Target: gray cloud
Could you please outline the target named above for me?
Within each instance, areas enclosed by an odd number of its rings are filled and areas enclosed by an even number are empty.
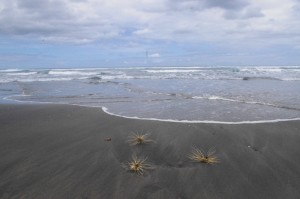
[[[17,9],[25,14],[29,17],[29,16],[37,20],[45,19],[49,20],[54,19],[58,19],[63,20],[61,19],[66,19],[72,16],[70,12],[68,12],[68,8],[66,2],[57,0],[42,0],[44,1],[36,0],[17,0],[16,3],[17,5]]]
[[[38,0],[15,0],[17,1],[2,4],[4,8],[0,13],[0,34],[7,34],[13,36],[29,36],[44,40],[61,42],[65,41],[68,42],[81,43],[90,42],[102,38],[107,38],[118,35],[118,27],[114,27],[109,21],[98,18],[88,20],[84,20],[79,12],[73,12],[69,1],[53,0],[46,0],[42,1]],[[84,3],[84,0],[77,0],[73,3]],[[1,1],[0,3],[0,7],[1,9]]]
[[[168,9],[164,10],[164,12],[168,11],[169,10],[179,12],[181,11],[200,12],[206,9],[209,9],[218,8],[223,10],[223,15],[225,19],[245,19],[258,17],[262,17],[264,16],[261,11],[262,10],[258,7],[254,7],[246,0],[232,0],[228,1],[220,0],[168,0],[166,5]]]
[[[152,40],[184,42],[187,41],[199,42],[240,41],[244,42],[244,38],[250,37],[251,38],[255,37],[260,38],[261,32],[269,31],[277,35],[297,35],[300,31],[295,25],[299,22],[300,15],[296,13],[300,3],[299,0],[288,0],[282,3],[274,0],[273,4],[260,3],[255,0],[147,0],[132,0],[128,1],[112,0],[108,1],[100,0],[12,0],[0,0],[0,35],[28,37],[55,42],[63,42],[82,43],[98,41],[105,41],[111,38],[128,41]],[[290,5],[285,7],[281,5]]]
[[[229,11],[225,11],[224,13],[224,17],[227,19],[247,19],[252,18],[263,17],[264,15],[259,8],[250,7],[246,7],[248,8],[245,8],[236,12]]]
[[[231,11],[243,9],[245,7],[249,5],[249,3],[245,0],[166,0],[166,5],[170,8],[178,11],[187,9],[189,10],[200,11],[204,9],[216,8],[220,8],[226,10],[233,10]]]
[[[204,5],[207,7],[217,7],[228,10],[238,10],[243,8],[250,4],[245,0],[204,0]]]

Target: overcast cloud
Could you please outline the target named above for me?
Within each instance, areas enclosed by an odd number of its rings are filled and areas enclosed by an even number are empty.
[[[156,60],[161,59],[161,64],[169,64],[163,62],[165,57],[176,55],[181,56],[180,60],[187,61],[182,58],[194,52],[209,53],[211,57],[215,56],[218,62],[214,62],[206,56],[195,60],[191,63],[196,65],[199,60],[203,60],[207,64],[215,64],[228,63],[228,52],[231,58],[251,59],[254,53],[259,52],[253,49],[261,48],[265,50],[265,55],[270,59],[270,54],[274,53],[274,46],[290,50],[289,56],[276,53],[283,59],[280,63],[284,63],[284,59],[293,59],[293,64],[299,63],[299,58],[293,55],[299,53],[300,45],[300,1],[296,0],[265,0],[261,1],[255,0],[139,0],[32,0],[0,0],[0,35],[3,40],[8,39],[14,44],[21,40],[23,42],[27,40],[37,44],[41,42],[46,42],[51,45],[62,45],[66,47],[72,45],[97,45],[98,52],[105,51],[112,53],[118,53],[125,57],[137,56],[139,52],[143,53],[147,50]],[[0,52],[4,53],[6,57],[14,55],[13,51],[7,52],[3,45]],[[250,55],[241,57],[241,49],[248,48],[242,53]],[[134,64],[129,60],[122,60],[122,62]],[[220,57],[218,49],[223,50]],[[174,45],[179,49],[174,51]],[[206,48],[213,48],[209,52]]]

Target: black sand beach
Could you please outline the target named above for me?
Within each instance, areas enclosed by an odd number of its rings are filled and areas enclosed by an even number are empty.
[[[108,115],[99,109],[82,107],[59,105],[0,105],[0,198],[26,198],[64,199],[68,198],[135,199],[151,198],[160,199],[197,199],[201,198],[216,199],[254,198],[259,199],[296,199],[300,198],[300,121],[296,121],[260,124],[241,124],[237,125],[221,124],[190,124],[128,119]],[[220,163],[212,165],[191,162],[187,157],[193,145],[205,149],[212,147],[216,148]],[[132,154],[148,157],[148,161],[154,165],[155,169],[142,176],[126,171],[121,165],[131,159]],[[131,146],[126,142],[130,132],[138,132],[151,133],[151,138],[157,142],[142,146]],[[104,140],[111,137],[111,141]]]

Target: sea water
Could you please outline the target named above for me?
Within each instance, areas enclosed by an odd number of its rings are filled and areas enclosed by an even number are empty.
[[[155,119],[175,121],[194,122],[253,122],[282,120],[300,118],[300,66],[270,67],[257,66],[257,67],[144,67],[121,68],[47,69],[4,69],[0,70],[0,103],[34,103],[39,102],[46,103],[69,104],[96,107],[104,107],[107,112],[117,115],[127,117]]]

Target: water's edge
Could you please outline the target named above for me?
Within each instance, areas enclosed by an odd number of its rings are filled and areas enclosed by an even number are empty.
[[[95,108],[101,108],[103,112],[109,115],[120,117],[128,119],[142,120],[155,121],[167,122],[178,123],[191,123],[198,124],[196,123],[211,124],[232,124],[236,125],[237,124],[251,124],[272,123],[283,122],[292,121],[296,121],[300,120],[300,118],[279,119],[269,120],[248,121],[230,122],[221,121],[207,120],[181,120],[167,119],[147,118],[135,117],[127,116],[116,114],[109,112],[108,108],[104,106],[90,106],[86,105],[70,104],[66,103],[50,102],[27,101],[23,101],[14,99],[11,99],[11,97],[24,96],[28,96],[26,95],[12,95],[10,96],[4,97],[3,100],[18,102],[24,104],[28,103],[33,104],[49,104],[66,105]]]

